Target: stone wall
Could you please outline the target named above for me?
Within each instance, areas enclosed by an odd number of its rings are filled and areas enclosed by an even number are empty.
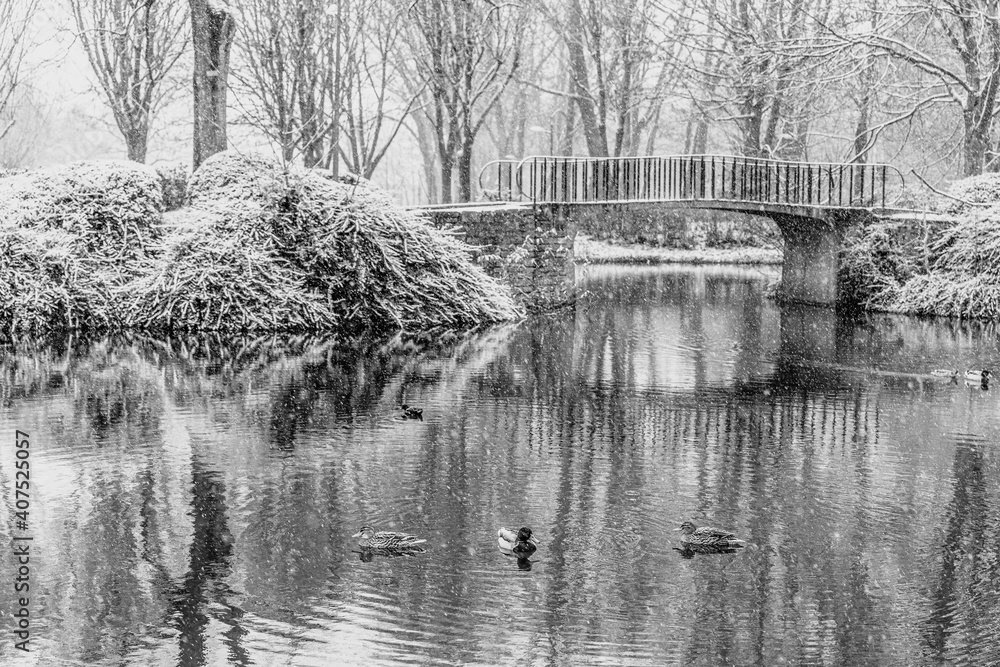
[[[435,225],[459,227],[465,241],[476,248],[474,259],[492,275],[510,286],[519,302],[530,310],[547,310],[575,301],[575,274],[573,247],[577,227],[562,208],[556,207],[533,208],[528,206],[483,207],[458,209],[442,209],[431,211],[430,215]]]

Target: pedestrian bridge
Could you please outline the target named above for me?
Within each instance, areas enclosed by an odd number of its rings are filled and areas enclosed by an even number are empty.
[[[662,203],[752,213],[790,215],[820,219],[850,211],[895,212],[887,203],[887,196],[895,197],[904,184],[903,177],[894,167],[884,164],[805,163],[721,155],[596,158],[534,156],[519,160],[495,160],[480,171],[479,187],[497,200],[586,205],[618,203]]]
[[[795,301],[830,305],[836,303],[839,254],[845,233],[853,225],[872,217],[897,216],[904,212],[890,204],[903,190],[904,180],[899,171],[887,164],[847,164],[795,162],[721,155],[598,158],[535,156],[519,160],[496,160],[486,165],[479,174],[480,189],[491,199],[509,204],[516,202],[549,210],[548,217],[571,216],[575,207],[640,204],[655,204],[667,208],[701,208],[764,215],[775,220],[786,242],[781,288],[785,298]]]

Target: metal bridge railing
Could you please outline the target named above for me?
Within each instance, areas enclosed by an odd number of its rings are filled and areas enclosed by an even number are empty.
[[[497,160],[486,165],[480,173],[480,188],[499,200],[544,203],[591,203],[693,201],[724,201],[808,207],[886,209],[887,188],[896,193],[903,184],[903,177],[893,166],[882,164],[807,163],[718,155],[593,158],[534,156],[519,160]],[[489,177],[492,183],[484,184],[484,177]]]

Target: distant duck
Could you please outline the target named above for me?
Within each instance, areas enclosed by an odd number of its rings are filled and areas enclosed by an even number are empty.
[[[967,370],[964,377],[967,382],[974,383],[979,383],[984,387],[988,385],[991,371],[987,369],[980,370]]]
[[[421,551],[425,550],[417,545],[427,542],[425,539],[420,539],[413,535],[399,532],[383,531],[376,531],[370,526],[363,526],[360,531],[351,537],[361,537],[357,544],[363,549],[368,549],[392,551]]]
[[[413,419],[422,420],[422,408],[413,407],[406,404],[402,404],[401,408],[403,411],[403,419]]]
[[[682,545],[696,549],[700,547],[709,547],[725,549],[740,548],[746,545],[744,541],[739,539],[731,532],[710,527],[698,527],[690,521],[684,521],[679,529],[683,534],[681,539]]]
[[[538,540],[532,536],[532,530],[528,527],[522,527],[516,534],[512,531],[502,527],[498,531],[498,546],[503,553],[510,553],[520,558],[526,558],[535,552],[537,548]]]

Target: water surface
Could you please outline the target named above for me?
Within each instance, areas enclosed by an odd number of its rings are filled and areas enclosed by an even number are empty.
[[[15,651],[7,631],[0,640],[3,664],[196,665],[719,665],[905,665],[999,664],[1000,390],[930,376],[935,368],[1000,368],[996,330],[979,325],[888,316],[843,319],[824,309],[778,307],[763,296],[774,270],[718,267],[582,268],[584,296],[576,309],[445,341],[395,339],[349,345],[313,337],[242,339],[196,338],[23,341],[0,352],[0,485],[5,503],[4,538],[32,535],[31,654]],[[749,544],[737,554],[684,556],[675,529],[685,519],[732,529]],[[407,557],[368,556],[350,538],[364,523],[426,537],[427,552]],[[19,531],[14,520],[14,429],[31,433],[31,526]],[[540,537],[540,549],[526,565],[498,552],[495,529],[526,524]],[[9,550],[0,560],[0,581],[13,582],[17,565]],[[16,603],[9,583],[0,598],[6,631]],[[424,407],[424,421],[399,419],[401,402]]]

